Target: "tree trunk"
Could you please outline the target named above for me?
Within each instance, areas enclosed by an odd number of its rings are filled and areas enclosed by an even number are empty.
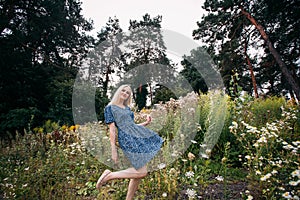
[[[255,19],[251,14],[246,11],[245,11],[243,7],[240,7],[242,14],[247,17],[247,18],[256,28],[260,33],[262,37],[265,41],[271,53],[278,64],[280,66],[282,73],[286,78],[286,79],[291,86],[298,100],[300,100],[300,88],[291,74],[288,70],[287,66],[286,65],[283,61],[280,55],[274,47],[268,36],[264,30],[264,29]]]
[[[248,42],[246,38],[244,49],[244,51],[246,62],[249,68],[251,76],[252,83],[254,92],[255,98],[258,98],[259,96],[258,94],[256,81],[255,76],[253,70],[252,64],[249,57],[247,53],[247,50]]]

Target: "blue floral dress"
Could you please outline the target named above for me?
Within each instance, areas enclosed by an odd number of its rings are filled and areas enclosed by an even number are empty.
[[[118,141],[121,148],[126,157],[128,158],[132,166],[136,169],[138,169],[144,166],[155,156],[162,146],[163,140],[157,133],[143,126],[135,124],[134,119],[134,115],[129,107],[122,108],[116,105],[109,104],[111,105],[106,106],[104,112],[105,119],[105,123],[108,124],[114,122],[118,130]]]

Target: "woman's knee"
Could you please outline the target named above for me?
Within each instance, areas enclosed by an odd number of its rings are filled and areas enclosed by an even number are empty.
[[[139,168],[138,172],[141,178],[143,178],[147,176],[148,174],[147,169],[144,167],[140,169]]]

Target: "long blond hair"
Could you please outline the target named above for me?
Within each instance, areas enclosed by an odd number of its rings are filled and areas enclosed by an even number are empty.
[[[130,86],[125,84],[126,85],[121,85],[116,91],[113,96],[109,104],[111,104],[115,105],[119,102],[120,98],[120,94],[123,88],[124,89],[126,87],[128,87],[130,90],[130,94],[128,98],[126,98],[128,99],[124,101],[124,106],[129,106],[131,104],[132,98],[132,90]]]

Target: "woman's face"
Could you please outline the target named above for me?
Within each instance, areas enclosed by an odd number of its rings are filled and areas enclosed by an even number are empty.
[[[131,93],[131,91],[129,87],[125,87],[121,90],[120,94],[120,98],[125,101],[126,100],[130,97]]]

